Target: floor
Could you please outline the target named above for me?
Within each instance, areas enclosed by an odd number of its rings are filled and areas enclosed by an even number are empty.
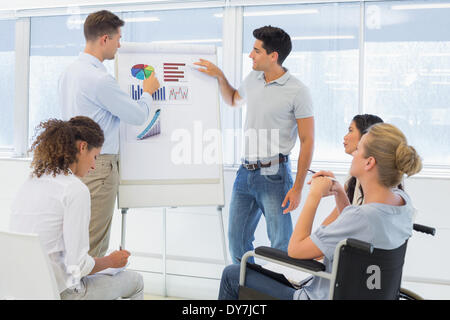
[[[148,294],[144,294],[144,300],[184,300],[184,298],[176,297],[167,297],[155,295]]]

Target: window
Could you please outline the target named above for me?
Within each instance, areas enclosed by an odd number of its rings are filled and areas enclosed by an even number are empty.
[[[358,113],[373,113],[396,125],[405,132],[411,145],[417,148],[427,166],[448,168],[450,161],[450,89],[450,19],[450,0],[414,1],[351,1],[302,4],[258,5],[245,6],[243,1],[243,25],[242,78],[251,71],[251,60],[248,56],[254,44],[252,30],[265,25],[279,26],[290,34],[294,48],[283,65],[310,89],[314,106],[316,130],[314,161],[341,162],[346,166],[351,158],[343,152],[342,139],[353,116]],[[34,137],[34,130],[38,123],[52,117],[60,117],[57,88],[59,76],[84,48],[85,43],[82,27],[86,16],[75,13],[61,16],[31,16],[29,91],[29,142]],[[223,26],[224,7],[210,8],[176,9],[123,12],[117,14],[126,21],[122,41],[139,42],[166,42],[216,45],[218,50],[218,65],[222,70]],[[2,95],[0,149],[12,148],[14,143],[14,112],[15,20],[0,20],[1,33],[0,52],[0,69],[9,79],[0,83],[0,91]],[[239,145],[238,138],[228,136],[225,129],[235,129],[236,111],[221,103],[224,155],[225,164],[233,164],[235,160],[233,147]],[[114,61],[104,61],[109,73],[114,73]],[[299,141],[292,152],[292,160],[298,159]],[[231,19],[224,28],[230,28]],[[225,10],[236,9],[232,5]],[[235,28],[240,31],[239,22]]]
[[[315,161],[327,160],[332,161],[349,160],[342,147],[342,137],[346,134],[348,126],[353,116],[358,113],[359,35],[359,4],[349,3],[339,4],[328,4],[269,6],[259,7],[248,7],[244,9],[243,62],[243,74],[244,78],[251,70],[251,60],[248,56],[253,47],[255,40],[252,33],[254,29],[267,25],[280,27],[290,35],[293,47],[291,52],[283,65],[310,89],[313,101],[315,118],[315,146],[314,157]],[[299,140],[292,152],[291,160],[297,160],[299,151]]]
[[[61,114],[60,110],[58,92],[58,80],[63,71],[78,57],[79,53],[83,51],[85,46],[85,41],[83,31],[83,24],[87,15],[75,15],[66,16],[38,17],[31,17],[30,52],[29,98],[29,143],[33,140],[36,126],[42,121],[52,118],[60,118]],[[114,61],[105,61],[104,63],[110,73],[113,74],[114,66]]]
[[[69,16],[57,16],[53,17],[31,17],[30,50],[29,96],[29,142],[32,142],[35,132],[36,126],[42,121],[52,118],[60,118],[60,108],[58,98],[58,80],[60,75],[84,48],[84,40],[82,28],[82,24],[77,24],[73,17]]]
[[[218,18],[222,12],[223,8],[215,8],[211,9],[196,9],[174,10],[155,11],[133,12],[126,12],[122,15],[127,25],[124,29],[123,37],[124,41],[138,42],[175,43],[200,44],[213,44],[222,47],[222,19]]]
[[[61,113],[59,104],[57,88],[59,78],[61,74],[74,60],[84,48],[85,42],[83,31],[83,23],[88,15],[69,15],[71,16],[31,17],[30,81],[29,132],[29,142],[33,139],[35,127],[42,121],[52,117],[59,118]],[[125,21],[125,25],[122,29],[122,42],[145,42],[207,44],[215,44],[218,49],[218,65],[221,66],[222,49],[222,18],[216,16],[224,9],[196,9],[128,12],[117,14]],[[114,60],[103,62],[110,73],[114,75]]]
[[[449,165],[450,161],[450,22],[450,1],[423,1],[386,2],[366,3],[365,48],[365,76],[364,105],[367,112],[378,114],[386,121],[398,126],[406,135],[410,144],[417,148],[426,163],[433,165]]]
[[[14,110],[15,78],[14,74],[15,58],[15,20],[0,20],[0,30],[2,30],[0,37],[0,72],[3,76],[3,80],[0,83],[0,94],[2,98],[0,122],[0,148],[13,148],[14,139]]]

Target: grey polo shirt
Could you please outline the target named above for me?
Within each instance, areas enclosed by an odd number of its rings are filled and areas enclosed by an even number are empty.
[[[313,111],[312,100],[308,89],[303,83],[293,76],[286,68],[286,73],[276,80],[266,83],[263,71],[252,71],[243,81],[238,90],[239,95],[246,100],[247,106],[244,128],[244,159],[251,161],[269,159],[276,156],[281,153],[287,156],[295,145],[298,134],[296,119],[311,117],[313,116]]]

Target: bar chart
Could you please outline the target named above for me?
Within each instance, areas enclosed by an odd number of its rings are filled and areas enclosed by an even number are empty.
[[[143,93],[143,90],[141,86],[139,85],[131,84],[133,85],[129,85],[129,91],[130,97],[134,100],[139,100],[141,97]]]
[[[185,70],[186,64],[184,63],[163,63],[163,70],[164,82],[181,82],[186,80],[185,77]]]
[[[165,88],[164,86],[156,90],[152,95],[152,97],[154,101],[165,101],[166,99]]]

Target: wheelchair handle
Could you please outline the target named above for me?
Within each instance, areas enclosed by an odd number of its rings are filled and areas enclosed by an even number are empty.
[[[347,238],[346,243],[348,246],[356,248],[364,251],[371,254],[372,253],[374,248],[372,244],[366,242],[351,238]]]
[[[423,225],[418,224],[414,224],[413,227],[414,230],[420,232],[432,235],[433,236],[435,236],[436,230],[435,228]]]

